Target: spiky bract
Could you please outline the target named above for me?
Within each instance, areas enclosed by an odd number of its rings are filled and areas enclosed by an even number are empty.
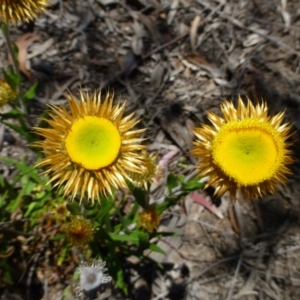
[[[7,23],[17,23],[17,21],[23,22],[27,22],[33,20],[44,11],[49,4],[48,0],[2,0],[0,8],[0,21],[3,21]]]

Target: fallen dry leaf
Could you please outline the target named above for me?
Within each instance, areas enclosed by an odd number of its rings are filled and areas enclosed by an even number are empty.
[[[203,206],[210,211],[215,214],[215,215],[221,219],[225,218],[224,217],[222,213],[215,205],[210,202],[204,197],[198,193],[197,192],[193,192],[188,195],[193,199],[193,201]]]
[[[18,48],[18,59],[19,69],[30,81],[31,77],[31,74],[29,70],[27,70],[26,65],[27,58],[28,54],[28,48],[33,42],[39,38],[39,35],[34,35],[30,33],[26,33],[20,37],[15,41],[15,44]],[[8,57],[9,62],[12,63],[12,58],[10,54]]]
[[[199,25],[201,21],[201,19],[199,15],[197,15],[192,22],[191,28],[190,31],[190,39],[192,52],[195,52],[197,36],[197,32]]]

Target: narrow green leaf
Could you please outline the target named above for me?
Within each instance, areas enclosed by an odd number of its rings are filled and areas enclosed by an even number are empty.
[[[172,190],[173,189],[178,186],[180,185],[180,183],[176,175],[175,175],[171,173],[170,173],[167,178],[167,187],[170,194]]]
[[[65,247],[61,253],[57,261],[57,265],[60,266],[62,265],[66,258],[68,253],[69,253],[69,249],[70,251],[69,247]]]
[[[13,109],[9,111],[9,112],[1,114],[0,112],[0,116],[2,120],[7,119],[16,118],[20,116],[23,116],[23,113],[17,109]]]
[[[29,102],[30,100],[34,99],[36,95],[36,92],[38,84],[37,82],[35,83],[26,91],[24,95],[24,99]]]
[[[24,216],[27,217],[31,214],[31,212],[35,209],[38,204],[37,202],[34,202],[30,203],[26,212]]]
[[[24,130],[24,128],[17,125],[13,124],[3,121],[2,122],[2,123],[18,133],[23,136],[28,140],[32,139],[31,138],[31,136],[28,130]]]
[[[124,235],[113,233],[109,233],[109,236],[115,241],[129,242],[133,243],[137,245],[139,245],[139,239],[138,235],[132,235],[134,234],[126,235],[124,233]]]
[[[135,187],[132,191],[132,193],[135,199],[140,206],[145,209],[146,208],[148,207],[148,196],[147,192],[143,189],[138,187]]]
[[[166,255],[166,252],[158,246],[156,244],[150,243],[149,245],[149,249],[155,252],[160,253],[164,255]]]
[[[18,87],[21,83],[21,79],[12,69],[7,71],[3,70],[3,75],[8,84],[12,89],[16,91]]]
[[[82,213],[81,214],[81,209],[80,205],[76,202],[71,202],[73,203],[69,203],[67,204],[67,208],[71,213],[73,215],[81,215]]]
[[[27,175],[37,183],[42,184],[40,185],[45,185],[45,181],[43,181],[39,175],[37,170],[31,166],[27,166],[25,162],[19,162],[15,160],[8,157],[0,157],[0,159],[12,165],[21,171],[21,176]]]
[[[183,189],[184,190],[189,192],[201,189],[204,187],[204,183],[203,182],[199,182],[199,179],[193,179],[188,182],[184,184]]]

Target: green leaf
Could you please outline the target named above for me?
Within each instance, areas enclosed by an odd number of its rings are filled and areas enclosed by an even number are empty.
[[[176,175],[172,174],[173,173],[170,173],[167,178],[167,187],[170,194],[172,190],[176,187],[180,185],[180,183]]]
[[[128,294],[128,290],[125,279],[125,275],[123,269],[119,256],[119,254],[117,253],[115,248],[110,247],[106,257],[106,261],[108,270],[108,272],[114,279],[117,285],[125,294],[126,295]]]
[[[166,197],[165,201],[162,203],[157,205],[156,207],[156,211],[157,211],[159,215],[161,214],[167,209],[173,205],[178,201],[180,200],[182,196],[180,195],[177,196],[173,198],[169,197]]]
[[[38,84],[37,82],[35,83],[26,91],[24,95],[24,99],[28,102],[33,99],[34,99],[36,95],[36,92]]]
[[[151,243],[149,245],[149,249],[155,252],[160,253],[164,255],[166,255],[165,251],[155,244]]]
[[[110,214],[109,216],[110,211],[113,207],[114,205],[114,201],[110,200],[101,199],[101,206],[102,206],[100,210],[99,209],[99,213],[95,218],[99,224],[103,224],[104,223],[103,220],[107,219],[105,218],[110,218]]]
[[[31,213],[36,207],[38,204],[37,202],[34,202],[30,203],[26,212],[24,215],[26,217],[28,217]]]
[[[17,63],[19,65],[18,63],[19,49],[17,45],[18,44],[13,43],[15,44],[12,45],[15,57],[16,57]]]
[[[59,234],[55,235],[51,237],[50,238],[51,241],[55,241],[64,239],[65,237],[65,235],[63,234]]]
[[[73,203],[69,203],[67,204],[67,208],[71,213],[73,215],[82,215],[81,210],[81,209],[80,205],[76,202],[71,202]]]
[[[203,182],[199,182],[199,179],[193,179],[188,182],[184,184],[183,189],[188,192],[190,192],[201,189],[204,187],[204,183]]]
[[[139,206],[137,202],[134,202],[134,203],[130,212],[127,216],[126,218],[129,220],[134,221],[137,219],[137,212],[139,208]]]
[[[2,123],[18,133],[23,136],[28,140],[31,140],[31,136],[28,130],[23,128],[23,127],[3,121],[2,122]]]
[[[1,114],[0,112],[0,116],[2,120],[6,119],[10,119],[13,118],[13,119],[18,117],[23,116],[23,113],[17,109],[13,109],[11,110],[7,113],[6,113]]]
[[[16,91],[18,87],[21,83],[21,79],[12,69],[7,71],[3,70],[3,75],[8,84],[12,89]]]
[[[66,258],[68,253],[69,253],[70,250],[69,247],[65,247],[61,253],[57,261],[57,265],[60,266],[62,265]]]
[[[138,187],[134,187],[132,191],[132,193],[135,199],[141,207],[145,209],[146,208],[148,207],[148,195],[146,191],[145,190]]]
[[[133,243],[137,245],[139,245],[139,236],[135,234],[125,235],[127,234],[121,235],[123,234],[109,233],[109,235],[114,241],[129,242]]]
[[[27,166],[25,162],[19,162],[13,159],[6,157],[0,157],[0,159],[12,165],[21,171],[20,177],[21,175],[21,177],[25,175],[29,176],[32,180],[39,184],[44,185],[45,185],[45,183],[38,174],[38,171],[31,166]]]

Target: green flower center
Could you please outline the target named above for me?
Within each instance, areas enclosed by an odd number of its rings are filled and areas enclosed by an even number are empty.
[[[221,127],[219,131],[216,135],[212,145],[213,159],[215,164],[228,176],[237,182],[241,186],[255,185],[271,178],[275,175],[278,169],[282,164],[284,157],[284,141],[274,127],[267,122],[262,122],[261,120],[248,118],[241,121],[231,121]]]
[[[75,121],[72,126],[65,140],[65,146],[69,156],[72,161],[79,164],[86,169],[91,170],[96,170],[112,164],[117,157],[119,153],[121,145],[121,139],[119,131],[113,123],[107,119],[94,116],[85,116]]]

